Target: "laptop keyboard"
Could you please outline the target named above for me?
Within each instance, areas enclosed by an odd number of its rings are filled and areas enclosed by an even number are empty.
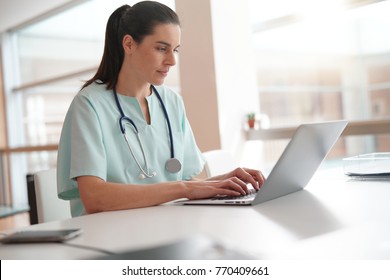
[[[211,199],[214,200],[230,200],[235,199],[233,200],[242,199],[247,199],[252,198],[256,195],[257,191],[254,189],[250,189],[248,194],[239,196],[218,196]]]

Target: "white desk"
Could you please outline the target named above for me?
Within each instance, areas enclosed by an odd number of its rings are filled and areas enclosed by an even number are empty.
[[[255,206],[197,206],[165,205],[140,209],[100,213],[66,220],[34,225],[29,229],[83,228],[83,234],[67,243],[98,248],[117,253],[156,246],[179,240],[194,234],[201,234],[214,238],[232,248],[238,248],[242,252],[258,258],[275,259],[390,259],[390,181],[353,181],[343,175],[341,170],[332,172],[322,171],[317,173],[305,190]],[[81,259],[103,257],[104,253],[59,244],[0,245],[0,259]]]

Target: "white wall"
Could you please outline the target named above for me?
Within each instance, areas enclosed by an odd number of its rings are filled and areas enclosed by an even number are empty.
[[[252,112],[258,112],[260,105],[257,91],[256,72],[252,50],[252,35],[249,15],[250,15],[248,0],[212,0],[212,12],[213,34],[215,58],[215,65],[218,101],[219,121],[219,128],[222,148],[231,152],[238,160],[245,163],[246,154],[245,149],[247,144],[244,138],[243,128],[247,113]]]
[[[236,1],[232,0],[189,0],[176,2],[176,9],[182,21],[182,47],[180,51],[180,70],[182,94],[186,105],[188,115],[199,146],[202,151],[222,148],[231,152],[240,163],[245,159],[246,144],[243,137],[243,124],[246,113],[252,111],[259,112],[259,101],[256,89],[256,83],[255,68],[252,55],[248,5],[247,0]]]
[[[187,110],[187,114],[196,138],[198,145],[202,151],[221,148],[221,144],[218,123],[218,111],[215,66],[215,62],[212,33],[211,10],[210,0],[188,0],[186,1],[176,1],[176,10],[181,20],[182,28],[182,36],[180,52],[180,77],[181,91]]]

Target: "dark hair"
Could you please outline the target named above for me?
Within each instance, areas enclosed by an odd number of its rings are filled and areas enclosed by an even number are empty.
[[[124,58],[124,51],[122,45],[123,37],[128,34],[138,43],[141,43],[145,36],[153,34],[155,26],[159,24],[173,24],[180,25],[179,19],[176,13],[171,9],[165,5],[154,1],[144,1],[136,4],[132,7],[128,5],[124,5],[115,10],[108,19],[105,36],[105,45],[102,59],[96,74],[81,87],[83,88],[99,80],[102,84],[106,84],[107,89],[112,89],[117,82],[118,77]]]

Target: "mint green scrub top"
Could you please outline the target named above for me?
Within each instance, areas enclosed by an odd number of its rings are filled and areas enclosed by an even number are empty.
[[[172,128],[175,156],[182,164],[182,169],[177,173],[170,173],[165,168],[165,163],[170,157],[170,149],[169,132],[161,105],[155,93],[147,97],[150,115],[151,125],[146,124],[139,102],[136,98],[125,96],[118,93],[120,103],[125,115],[134,121],[139,131],[139,136],[142,142],[149,168],[157,173],[155,177],[142,179],[140,177],[141,172],[130,152],[119,126],[120,113],[115,101],[112,90],[107,90],[105,85],[93,83],[79,92],[72,102],[65,118],[60,139],[57,162],[57,185],[59,198],[70,201],[72,216],[79,216],[86,213],[79,195],[76,178],[85,175],[98,177],[108,182],[128,184],[146,184],[170,181],[190,180],[202,171],[204,163],[204,159],[195,141],[194,136],[187,118],[182,97],[163,85],[156,87],[166,107]],[[130,144],[141,166],[145,166],[140,145],[136,137],[132,126],[126,122],[126,133]]]

